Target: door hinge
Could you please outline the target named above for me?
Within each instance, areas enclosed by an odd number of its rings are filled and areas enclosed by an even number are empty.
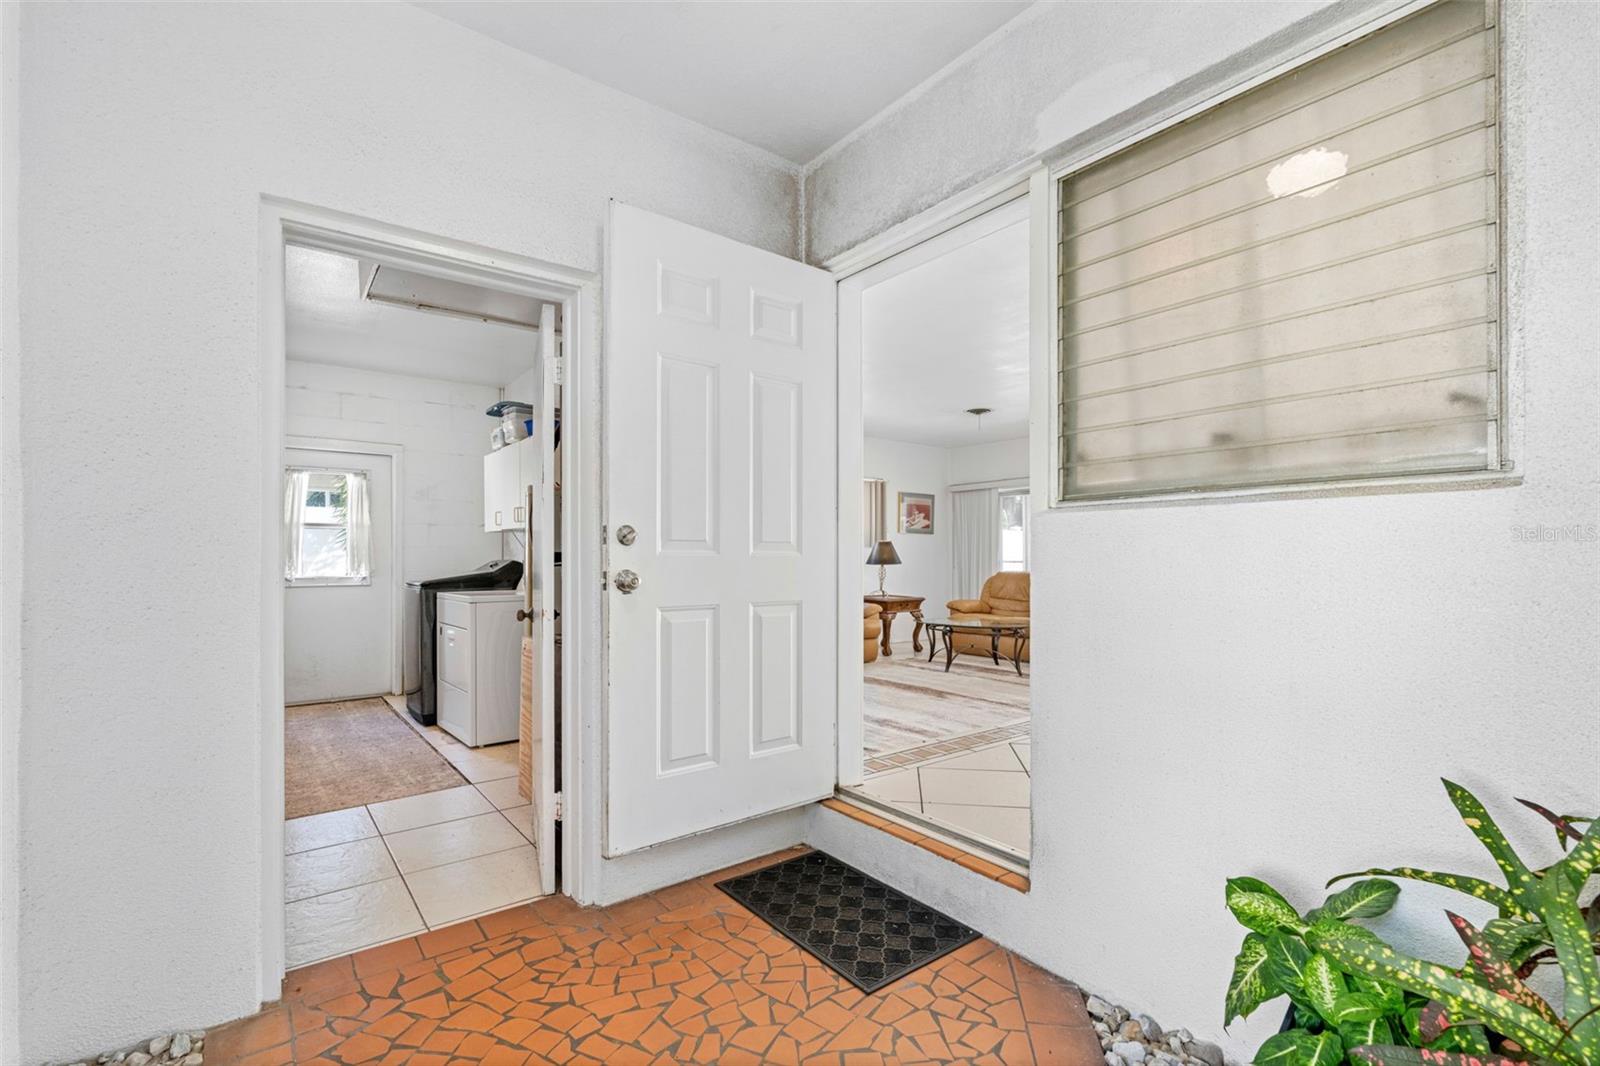
[[[557,355],[553,360],[553,383],[557,385],[564,385],[564,357]]]
[[[563,795],[560,791],[554,793],[553,802],[553,820],[559,822],[563,820]]]

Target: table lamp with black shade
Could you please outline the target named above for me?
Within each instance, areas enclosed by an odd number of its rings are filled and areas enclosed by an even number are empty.
[[[878,595],[886,595],[885,589],[886,569],[887,565],[899,565],[901,560],[892,542],[888,540],[879,540],[872,549],[866,561],[867,565],[878,565],[879,586]]]

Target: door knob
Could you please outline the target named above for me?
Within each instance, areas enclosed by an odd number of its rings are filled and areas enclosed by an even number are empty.
[[[625,594],[631,594],[640,586],[640,577],[633,571],[625,569],[618,572],[615,577],[613,583],[618,590]]]
[[[616,534],[617,541],[624,546],[630,546],[635,542],[637,534],[636,530],[630,525],[624,524],[617,529]]]

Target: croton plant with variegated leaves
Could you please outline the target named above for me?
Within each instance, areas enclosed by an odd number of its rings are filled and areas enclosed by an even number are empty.
[[[1227,995],[1225,1025],[1284,995],[1292,1002],[1293,1026],[1267,1040],[1255,1055],[1256,1066],[1334,1066],[1346,1060],[1364,1066],[1514,1066],[1534,1062],[1573,1066],[1600,1066],[1600,898],[1581,903],[1587,886],[1600,870],[1600,820],[1554,812],[1530,801],[1519,801],[1551,822],[1565,855],[1556,862],[1537,870],[1523,862],[1480,802],[1467,790],[1446,780],[1448,794],[1466,824],[1489,851],[1507,884],[1503,887],[1480,878],[1404,867],[1373,869],[1333,878],[1329,885],[1361,877],[1303,917],[1272,887],[1254,878],[1232,878],[1227,885],[1227,906],[1247,929]],[[1388,877],[1413,879],[1447,887],[1494,905],[1500,913],[1480,930],[1455,913],[1446,914],[1467,948],[1466,962],[1455,968],[1403,955],[1351,919],[1379,916],[1392,908],[1399,889]],[[1525,984],[1537,969],[1557,967],[1562,975],[1560,1010]]]

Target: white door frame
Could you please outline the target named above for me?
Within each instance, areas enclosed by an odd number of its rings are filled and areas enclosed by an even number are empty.
[[[597,365],[598,280],[595,274],[300,203],[263,195],[259,218],[259,358],[262,536],[259,570],[261,617],[261,940],[258,997],[263,1003],[278,999],[285,970],[284,884],[283,585],[280,509],[286,404],[285,245],[289,243],[382,260],[436,276],[561,302],[563,319],[563,411],[578,413],[591,403],[584,391],[590,368]],[[597,530],[588,530],[591,493],[600,491],[599,455],[587,454],[588,426],[564,435],[562,452],[563,630],[569,637],[562,650],[563,820],[562,893],[585,899],[582,844],[592,836],[579,802],[580,707],[599,705],[593,675],[581,654],[585,636],[595,628],[599,610]]]
[[[1030,328],[1030,508],[1037,511],[1048,497],[1051,444],[1049,431],[1054,389],[1049,359],[1052,309],[1048,172],[1041,166],[1021,175],[1007,173],[907,221],[824,264],[838,277],[838,475],[839,557],[838,783],[841,788],[860,785],[864,777],[863,667],[861,649],[861,481],[865,475],[863,449],[861,306],[864,289],[942,254],[965,240],[949,235],[960,226],[1027,196],[1030,231],[1029,306]]]
[[[404,647],[402,590],[404,586],[403,575],[403,445],[367,442],[315,436],[286,435],[282,438],[285,449],[383,456],[390,460],[391,570],[390,592],[391,634],[391,668],[389,672],[389,690],[391,694],[403,694]]]

